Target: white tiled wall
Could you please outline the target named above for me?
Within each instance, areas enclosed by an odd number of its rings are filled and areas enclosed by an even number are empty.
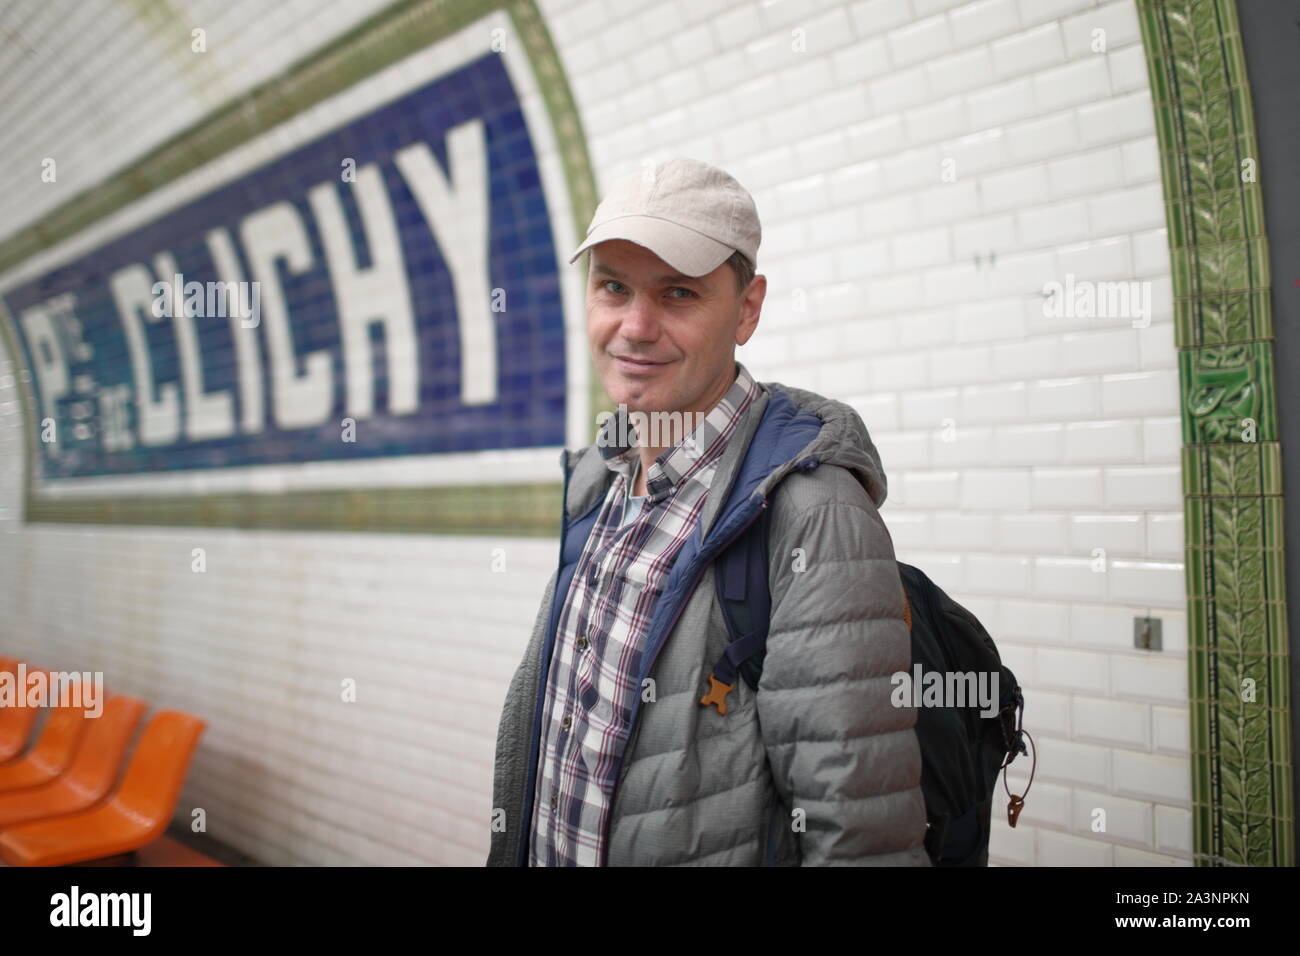
[[[1191,853],[1177,373],[1155,132],[1134,0],[865,0],[853,4],[812,0],[540,0],[580,109],[601,185],[646,160],[684,153],[725,166],[754,193],[765,226],[759,264],[770,288],[758,334],[738,355],[758,375],[852,401],[871,429],[889,476],[886,518],[901,559],[919,566],[982,619],[1027,691],[1026,723],[1040,751],[1033,786],[1017,829],[995,808],[992,861],[1006,865],[1189,865]],[[553,542],[444,537],[24,526],[13,521],[19,497],[21,438],[9,366],[0,375],[1,647],[50,665],[104,670],[113,686],[201,713],[211,723],[181,804],[207,808],[210,834],[270,863],[480,863],[485,855],[496,717],[555,556]],[[85,36],[93,17],[78,4],[20,3],[0,11],[0,30],[33,48],[0,44],[13,98],[0,104],[0,152],[8,169],[61,155],[59,192],[19,176],[0,196],[0,222],[22,226],[369,14],[382,3],[292,4],[270,23],[257,0],[176,4],[176,17],[142,22],[131,4],[107,4],[100,15],[133,56]],[[1149,280],[1154,296],[1153,321],[1045,317],[1042,286],[1069,273],[1090,281]],[[1149,613],[1164,619],[1164,651],[1134,651],[1132,617]],[[189,20],[207,27],[214,57],[187,57]],[[358,702],[339,702],[340,680],[357,678]],[[506,547],[507,572],[490,572],[491,550]],[[208,572],[190,570],[194,547],[206,549]],[[1010,782],[1021,793],[1029,768],[1021,759]]]

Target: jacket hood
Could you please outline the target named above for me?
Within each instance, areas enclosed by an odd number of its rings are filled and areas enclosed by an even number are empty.
[[[879,454],[861,417],[852,406],[807,390],[778,383],[763,383],[765,387],[780,389],[802,410],[815,415],[823,422],[815,437],[797,458],[814,457],[820,462],[838,465],[852,472],[879,510],[887,497],[887,479]]]
[[[701,533],[707,536],[719,514],[727,514],[756,497],[767,498],[790,471],[831,463],[850,470],[879,509],[887,496],[887,481],[879,454],[859,413],[847,404],[810,391],[774,382],[760,382],[760,393],[743,416],[719,460],[712,489],[727,489],[727,494],[708,495],[701,517]],[[561,466],[565,473],[566,522],[578,519],[603,499],[615,477],[592,445],[561,455]]]

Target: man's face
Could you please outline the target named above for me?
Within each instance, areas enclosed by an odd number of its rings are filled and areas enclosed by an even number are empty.
[[[725,263],[701,278],[683,276],[644,246],[625,240],[609,240],[592,247],[586,298],[589,342],[598,376],[615,405],[625,404],[630,412],[708,412],[735,380],[734,347],[748,341],[757,324],[766,287],[765,277],[758,275],[743,294],[736,293],[734,271]],[[624,359],[640,359],[654,364],[638,366]]]

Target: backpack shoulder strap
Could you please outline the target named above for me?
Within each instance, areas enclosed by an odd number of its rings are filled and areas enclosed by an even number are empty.
[[[728,646],[716,662],[710,675],[710,691],[700,699],[701,705],[715,705],[720,715],[726,714],[726,696],[734,687],[738,675],[743,676],[749,686],[756,690],[760,679],[770,623],[771,599],[768,575],[770,566],[767,542],[770,524],[770,508],[735,541],[715,559],[715,587],[728,633]],[[902,592],[904,607],[904,619],[910,632],[912,625],[911,608],[904,588]]]
[[[742,674],[753,689],[757,687],[770,621],[767,538],[770,512],[766,508],[763,514],[715,559],[714,572],[715,587],[728,633],[728,645],[715,664],[710,677],[710,691],[699,702],[704,705],[715,705],[721,715],[727,714],[726,695],[734,688],[738,674]]]

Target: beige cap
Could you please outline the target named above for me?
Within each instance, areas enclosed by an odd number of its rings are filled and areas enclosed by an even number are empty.
[[[574,252],[568,262],[573,263],[583,252],[598,243],[613,239],[624,239],[643,245],[682,274],[695,277],[710,274],[738,250],[756,267],[756,254],[761,241],[761,227],[753,197],[727,172],[705,163],[687,158],[674,158],[637,172],[615,182],[597,208],[584,241]]]

